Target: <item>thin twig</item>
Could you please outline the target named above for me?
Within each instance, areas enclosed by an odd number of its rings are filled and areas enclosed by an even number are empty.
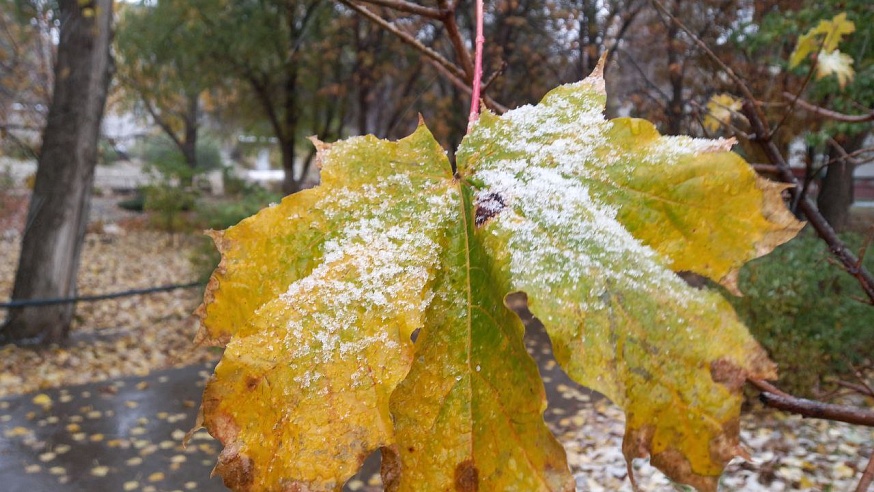
[[[451,5],[445,0],[440,0],[439,5],[447,14],[441,20],[457,57],[461,63],[461,67],[467,75],[468,80],[472,80],[475,67],[468,49],[460,33],[455,15],[457,3]]]
[[[860,285],[872,304],[874,304],[874,277],[860,264],[858,259],[838,236],[836,232],[819,211],[814,203],[806,196],[798,200],[798,206],[816,232],[828,245],[832,253],[839,261],[847,272],[858,280]],[[764,152],[770,162],[779,168],[782,181],[796,185],[788,190],[795,198],[799,196],[798,182],[787,163],[771,138],[771,133],[765,128],[765,124],[753,102],[749,100],[743,103],[743,112],[749,121],[757,142]]]
[[[779,390],[765,381],[750,379],[750,383],[762,391],[760,398],[763,403],[768,406],[800,415],[804,417],[815,418],[844,422],[852,424],[874,427],[874,411],[841,405],[828,404],[816,401],[795,397]]]
[[[872,392],[870,388],[865,385],[856,384],[841,380],[835,380],[834,383],[842,387],[852,390],[852,391],[860,394],[869,396],[874,397],[874,392]]]
[[[688,35],[703,52],[723,70],[726,74],[738,87],[744,97],[750,101],[757,101],[748,85],[727,65],[711,50],[707,44],[669,11],[660,0],[650,0],[657,10],[668,17],[673,23]],[[759,119],[764,120],[764,115],[760,114]],[[755,111],[760,113],[760,109],[756,106]]]
[[[818,56],[817,59],[810,67],[801,86],[796,93],[791,95],[791,101],[788,110],[784,112],[781,119],[771,130],[771,136],[775,135],[777,131],[778,131],[794,112],[795,109],[800,99],[801,95],[807,87],[812,79],[815,70],[818,64]],[[821,52],[823,46],[825,41],[824,37],[817,52],[817,53]]]
[[[780,170],[777,166],[770,164],[751,164],[752,168],[758,173],[763,174],[779,174]]]
[[[465,72],[456,65],[431,48],[426,46],[414,37],[398,28],[378,15],[363,6],[359,5],[351,0],[336,0],[396,36],[403,42],[420,52],[428,58],[440,64],[446,71],[463,80],[467,78]]]
[[[485,93],[492,84],[495,81],[503,74],[508,66],[507,61],[502,61],[501,66],[490,75],[482,84],[482,92]]]
[[[468,95],[472,95],[472,90],[470,85],[462,79],[456,76],[452,73],[448,71],[441,65],[435,61],[430,59],[425,60],[430,63],[434,68],[454,86]],[[488,108],[496,113],[501,114],[508,112],[509,108],[499,103],[491,97],[487,95],[482,95],[481,97],[482,101]]]
[[[856,487],[855,492],[867,492],[874,481],[874,451],[872,454],[862,475],[860,481]]]
[[[391,9],[435,20],[442,20],[449,12],[445,9],[437,9],[423,6],[402,0],[358,0],[364,3],[391,8]]]
[[[854,375],[863,387],[867,390],[867,394],[874,397],[874,388],[868,383],[863,374],[855,365],[848,361],[846,361],[847,365],[852,369]],[[860,258],[861,257],[864,253],[860,254]],[[870,235],[869,238],[870,241]]]
[[[855,115],[849,115],[817,106],[809,102],[799,98],[796,103],[806,110],[820,116],[823,116],[835,121],[851,123],[861,123],[874,121],[874,110],[867,114]],[[783,96],[788,99],[793,97],[792,93],[784,92]]]

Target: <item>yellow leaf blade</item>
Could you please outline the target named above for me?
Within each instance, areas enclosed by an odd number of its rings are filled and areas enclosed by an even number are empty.
[[[203,425],[225,445],[216,469],[228,486],[236,490],[263,490],[296,485],[309,490],[339,490],[371,451],[395,442],[387,399],[406,374],[412,358],[411,333],[422,325],[423,309],[430,301],[430,289],[445,224],[451,217],[454,190],[445,155],[423,126],[414,135],[396,143],[367,138],[353,139],[319,149],[326,183],[319,188],[288,197],[279,205],[265,210],[218,236],[223,258],[201,312],[207,339],[228,339],[225,353],[203,395]],[[277,252],[284,255],[277,267]]]

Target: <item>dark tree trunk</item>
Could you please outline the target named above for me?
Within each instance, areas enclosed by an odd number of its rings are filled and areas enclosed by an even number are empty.
[[[183,154],[186,163],[193,173],[197,166],[197,149],[199,118],[199,99],[198,94],[188,95],[188,106],[185,120],[184,137],[181,143],[180,149]]]
[[[295,168],[294,163],[295,158],[294,151],[294,139],[290,142],[280,141],[280,147],[282,164],[284,172],[284,176],[282,186],[282,190],[283,194],[288,195],[300,191],[302,182],[304,178],[303,175],[298,181],[294,177]]]
[[[682,65],[680,57],[679,28],[672,21],[668,28],[667,38],[668,64],[668,76],[671,90],[666,113],[667,124],[666,131],[667,135],[680,135],[682,126],[684,113],[683,87],[684,83]],[[672,13],[675,17],[680,18],[679,0],[673,6]]]
[[[33,194],[29,205],[28,216],[12,297],[17,300],[75,296],[77,271],[87,222],[100,125],[112,70],[110,49],[113,0],[60,0],[60,31],[53,97],[45,130]],[[41,344],[61,341],[67,336],[74,312],[74,303],[11,309],[0,334],[3,341],[27,344]]]
[[[845,231],[849,223],[850,209],[854,201],[853,190],[854,181],[853,177],[855,166],[851,159],[844,159],[841,150],[845,152],[852,152],[858,149],[862,144],[865,134],[856,137],[837,139],[844,148],[840,150],[833,147],[828,156],[832,162],[826,169],[826,173],[821,183],[821,187],[817,199],[817,204],[823,216],[837,232]]]

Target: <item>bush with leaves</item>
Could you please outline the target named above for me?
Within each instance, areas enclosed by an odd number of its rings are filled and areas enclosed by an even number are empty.
[[[260,210],[281,200],[281,195],[268,191],[261,187],[239,180],[237,192],[219,200],[199,200],[196,205],[194,221],[198,228],[218,230],[226,229],[255,214]],[[203,241],[192,253],[190,260],[199,280],[204,282],[208,281],[210,275],[220,262],[220,255],[209,241]]]
[[[843,376],[853,373],[851,365],[857,365],[872,357],[870,348],[874,346],[874,308],[853,297],[858,290],[858,283],[830,262],[831,254],[821,240],[808,233],[778,248],[768,256],[751,262],[742,269],[739,284],[745,297],[727,296],[740,316],[779,367],[781,387],[791,392],[807,396],[816,396],[816,392],[829,377]],[[862,244],[858,237],[844,236],[853,247]],[[868,268],[874,268],[874,258],[868,257],[866,264]]]

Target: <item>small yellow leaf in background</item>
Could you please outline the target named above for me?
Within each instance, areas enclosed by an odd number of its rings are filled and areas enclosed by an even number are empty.
[[[4,436],[8,438],[17,437],[28,435],[33,432],[28,429],[24,427],[18,426],[4,431]]]
[[[123,490],[127,492],[132,491],[138,488],[139,488],[139,483],[136,481],[128,481],[123,484]]]
[[[165,477],[164,473],[160,472],[154,472],[148,476],[148,480],[151,482],[156,482],[161,481],[165,479]]]
[[[795,49],[790,56],[789,67],[793,68],[797,66],[809,56],[814,53],[819,53],[820,59],[826,53],[833,53],[838,47],[843,37],[855,31],[855,24],[847,19],[846,13],[837,14],[832,20],[823,20],[817,25],[799,38]]]
[[[706,106],[707,113],[704,119],[703,125],[706,130],[713,133],[719,130],[721,126],[727,124],[731,121],[732,115],[737,113],[741,109],[742,103],[729,94],[725,93],[712,96]]]
[[[44,394],[39,394],[34,396],[32,401],[34,404],[39,406],[46,410],[50,409],[53,403],[52,399],[48,395]]]
[[[109,466],[97,466],[93,468],[92,468],[90,472],[92,476],[100,477],[104,477],[108,474],[109,470]]]
[[[818,80],[833,74],[837,76],[840,87],[843,89],[848,82],[852,81],[855,74],[852,67],[854,59],[838,50],[835,50],[830,53],[821,52],[817,59],[817,63],[816,67],[817,71],[816,79]]]

